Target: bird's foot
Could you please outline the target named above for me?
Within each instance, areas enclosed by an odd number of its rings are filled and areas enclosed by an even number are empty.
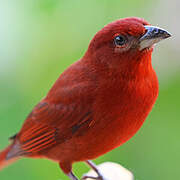
[[[81,180],[85,180],[89,179],[90,180],[90,179],[95,180],[106,180],[102,177],[104,176],[100,176],[96,177],[84,175]]]
[[[102,175],[95,164],[91,161],[89,161],[89,160],[85,162],[96,172],[97,176],[97,177],[90,176],[86,175],[83,176],[81,180],[93,179],[96,180],[106,180]]]

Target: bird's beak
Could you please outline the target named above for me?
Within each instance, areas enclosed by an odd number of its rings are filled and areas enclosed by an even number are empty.
[[[146,32],[141,38],[140,36],[139,43],[139,49],[142,50],[146,48],[150,47],[154,44],[155,44],[164,39],[171,37],[171,34],[165,30],[158,27],[150,26],[146,25],[148,26],[144,26],[146,30]]]

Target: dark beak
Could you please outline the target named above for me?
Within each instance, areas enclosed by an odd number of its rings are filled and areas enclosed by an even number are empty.
[[[171,37],[171,34],[165,30],[158,27],[150,26],[144,26],[146,30],[146,32],[139,40],[140,46],[140,50],[142,50],[146,48],[150,47],[154,44],[157,43],[162,40],[167,38]]]

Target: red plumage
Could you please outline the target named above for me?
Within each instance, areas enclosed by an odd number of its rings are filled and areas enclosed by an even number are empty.
[[[8,160],[7,156],[10,150],[12,150],[12,145],[9,146],[0,153],[0,170],[4,168],[16,160],[17,160],[17,157],[13,157],[9,159]]]
[[[70,173],[72,163],[95,158],[119,146],[127,141],[136,133],[143,123],[152,108],[158,95],[158,81],[151,63],[152,45],[141,50],[142,44],[140,38],[148,32],[145,26],[149,26],[147,22],[138,18],[125,18],[109,24],[96,34],[92,40],[85,55],[78,61],[73,64],[65,71],[61,75],[55,83],[47,95],[33,110],[27,118],[21,130],[13,139],[13,144],[0,154],[0,165],[2,165],[9,159],[23,156],[30,157],[41,157],[50,159],[59,162],[61,167],[66,174]],[[122,45],[116,44],[121,43],[123,36],[125,43]],[[113,40],[119,35],[123,35],[117,38],[117,42]]]

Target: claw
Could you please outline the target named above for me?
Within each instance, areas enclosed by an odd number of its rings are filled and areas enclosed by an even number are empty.
[[[87,175],[83,176],[81,180],[93,179],[96,180],[106,180],[101,176],[96,177],[90,176],[85,176]]]
[[[88,179],[91,180],[89,179],[93,180],[91,179],[96,180],[106,180],[99,171],[97,167],[93,162],[88,160],[88,161],[85,162],[96,172],[97,176],[97,177],[90,176],[86,175],[83,176],[81,180],[86,180]]]

